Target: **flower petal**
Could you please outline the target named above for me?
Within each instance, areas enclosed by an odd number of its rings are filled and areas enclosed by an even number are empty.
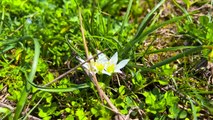
[[[119,69],[115,69],[114,73],[121,73],[123,72]]]
[[[107,75],[111,76],[111,73],[108,72],[104,70],[103,72],[102,70],[102,73]]]
[[[92,59],[91,58],[93,57],[91,53],[90,52],[88,57],[90,58],[87,58],[92,60],[90,60],[90,62],[94,62],[94,59]]]
[[[129,61],[131,59],[124,59],[126,60],[122,60],[121,62],[118,62],[120,63],[116,65],[115,70],[116,71],[120,70],[121,69],[125,66],[126,66],[126,65]]]
[[[117,52],[110,58],[109,62],[115,64],[117,64],[118,58],[118,53]]]
[[[88,63],[84,63],[86,64],[81,65],[88,70],[89,70],[90,67]]]
[[[81,62],[79,63],[83,63],[85,64],[82,65],[84,69],[89,71],[90,73],[91,71],[91,70],[90,66],[88,62],[85,63],[84,63],[84,62],[86,61],[82,59],[79,57],[75,57]],[[91,69],[94,69],[93,65],[94,63],[94,59],[91,59],[91,63],[93,68]],[[91,58],[91,57],[90,56],[90,58]]]
[[[84,60],[79,57],[76,58],[82,63],[85,62]]]
[[[97,62],[104,63],[108,61],[108,59],[106,55],[102,53],[100,54],[99,54],[101,51],[97,50],[98,55],[99,53],[98,57],[99,58],[95,61]]]

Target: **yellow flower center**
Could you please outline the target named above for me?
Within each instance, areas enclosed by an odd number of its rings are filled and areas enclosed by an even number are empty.
[[[115,64],[108,63],[106,70],[107,72],[111,74],[112,73],[114,72],[115,68]]]
[[[101,63],[96,62],[95,65],[95,66],[97,69],[98,73],[103,71],[104,69],[104,65]]]

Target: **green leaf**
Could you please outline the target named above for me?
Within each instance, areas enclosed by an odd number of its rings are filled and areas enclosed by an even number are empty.
[[[161,85],[168,85],[169,81],[167,80],[157,80],[160,84]]]
[[[164,97],[166,100],[167,105],[172,106],[176,105],[178,103],[179,99],[177,96],[176,97],[172,91],[167,91],[164,95]]]
[[[87,116],[86,118],[85,113],[83,109],[84,108],[78,108],[75,114],[78,118],[80,120],[87,120]]]
[[[182,119],[187,117],[187,112],[184,110],[182,110],[179,114],[179,118],[181,118]]]
[[[109,118],[106,118],[102,117],[97,120],[109,120]]]
[[[145,92],[142,94],[146,97],[145,102],[146,104],[150,105],[154,105],[156,100],[156,96],[151,93],[153,92]]]
[[[69,108],[65,108],[65,111],[68,113],[70,113],[71,109]]]
[[[0,113],[5,113],[5,114],[9,112],[10,111],[6,108],[2,107],[0,107]]]
[[[125,94],[125,89],[126,87],[122,85],[119,87],[119,94],[121,95]]]
[[[177,107],[177,103],[176,105],[174,105],[171,107],[169,109],[170,114],[167,116],[173,119],[178,119],[178,118],[182,119],[186,117],[187,117],[187,112],[185,110],[181,110],[181,109]]]
[[[38,115],[43,118],[48,116],[48,113],[43,111],[43,109],[39,108],[38,107],[39,112]]]
[[[141,72],[137,72],[136,75],[137,82],[138,81],[142,81],[142,79],[143,79],[141,74],[139,73]]]
[[[91,110],[91,112],[94,116],[95,114],[95,117],[99,116],[99,114],[98,110],[92,107]]]
[[[170,114],[168,116],[173,119],[176,119],[177,118],[180,111],[180,109],[176,106],[178,105],[175,105],[169,108],[169,110]]]
[[[68,118],[67,116],[65,120],[75,120],[75,117],[73,115],[69,115]]]

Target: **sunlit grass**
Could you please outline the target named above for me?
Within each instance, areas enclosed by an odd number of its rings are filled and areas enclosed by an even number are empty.
[[[76,1],[72,0],[68,1],[49,1],[45,0],[41,1],[34,0],[30,1],[23,1],[19,0],[15,1],[2,0],[0,4],[3,8],[0,8],[0,79],[0,118],[17,120],[22,119],[40,118],[41,119],[79,119],[83,120],[92,119],[98,119],[107,120],[116,118],[120,120],[133,118],[142,119],[213,119],[212,88],[212,53],[213,48],[212,43],[213,25],[211,13],[212,11],[212,2],[204,1],[200,1],[192,2],[188,0],[180,1],[174,0],[170,1],[162,0],[157,1],[151,0],[141,1],[137,0],[111,1]]]

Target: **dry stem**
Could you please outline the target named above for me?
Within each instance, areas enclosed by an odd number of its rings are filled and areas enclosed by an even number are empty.
[[[98,83],[97,78],[94,72],[95,71],[92,71],[87,73],[92,81],[96,87],[98,91],[99,95],[102,101],[104,99],[112,109],[113,111],[114,112],[118,115],[119,119],[122,120],[123,118],[121,114],[117,114],[119,113],[118,109],[114,106],[108,97],[105,93],[101,88]],[[79,8],[79,13],[80,23],[82,36],[84,47],[86,54],[88,60],[89,58],[89,56],[88,49],[85,37],[85,34],[82,21],[81,11]],[[89,63],[89,67],[91,68],[92,66],[90,62]]]

